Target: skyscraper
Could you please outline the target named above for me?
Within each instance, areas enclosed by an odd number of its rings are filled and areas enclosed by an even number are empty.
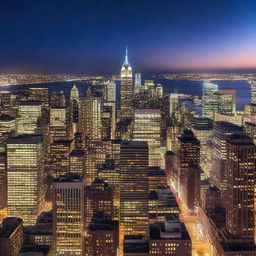
[[[87,143],[91,143],[94,141],[101,140],[102,136],[102,119],[101,121],[102,115],[102,98],[98,97],[89,96],[81,100],[81,127],[85,141],[89,142]]]
[[[107,102],[115,102],[116,100],[116,85],[115,81],[112,80],[110,81],[105,85],[104,98]]]
[[[219,90],[217,94],[218,96],[218,113],[229,115],[232,115],[236,113],[236,90]]]
[[[139,93],[141,90],[142,85],[141,82],[141,74],[140,73],[136,73],[135,76],[134,92],[135,93]]]
[[[85,210],[84,203],[84,194],[85,180],[83,175],[79,174],[70,174],[63,176],[61,176],[54,181],[53,186],[53,233],[54,247],[55,255],[77,255],[84,256],[84,223],[85,223],[84,219],[85,215],[84,210]]]
[[[242,127],[236,125],[228,122],[223,122],[219,121],[214,123],[214,126],[212,140],[212,170],[210,171],[210,175],[212,180],[215,184],[217,187],[221,189],[224,194],[225,191],[227,186],[228,186],[227,182],[226,171],[227,149],[227,143],[226,141],[228,136],[233,134],[234,133],[243,132],[243,131]]]
[[[218,108],[218,94],[217,96],[218,89],[218,85],[215,84],[210,82],[205,82],[203,83],[202,94],[202,113],[203,117],[207,117],[213,119],[213,115],[215,111],[216,112]]]
[[[70,116],[72,127],[72,135],[74,135],[77,131],[78,133],[79,117],[79,104],[80,106],[79,97],[79,92],[75,84],[74,84],[71,90],[70,97],[70,108],[71,106],[70,112],[71,118]]]
[[[256,182],[255,178],[256,158],[256,148],[251,138],[243,134],[232,134],[227,140],[227,181],[228,185],[227,189],[226,212],[226,221],[227,229],[232,235],[244,238],[254,239],[254,227],[255,223],[254,218],[254,189]]]
[[[148,146],[146,142],[131,141],[125,141],[121,143],[120,162],[120,170],[121,168],[120,177],[120,228],[119,232],[120,244],[120,252],[122,253],[123,244],[123,240],[125,235],[142,235],[148,238],[149,234],[148,203],[148,194],[149,190],[148,183]]]
[[[126,47],[126,51],[125,60],[122,66],[121,71],[121,92],[120,90],[121,96],[121,101],[120,99],[121,107],[121,111],[120,115],[121,119],[132,119],[133,117],[132,101],[133,93],[133,89],[132,68],[129,63],[128,58],[128,51]]]
[[[164,160],[163,155],[161,151],[162,129],[161,125],[162,121],[162,114],[161,110],[157,109],[136,109],[134,113],[134,120],[133,141],[144,141],[148,142],[149,152],[149,166],[159,166],[164,167]]]
[[[38,128],[43,124],[39,125],[40,118],[42,114],[42,103],[40,102],[27,101],[25,102],[21,102],[19,106],[19,116],[18,120],[17,133],[18,135],[23,134],[39,134],[38,129]]]
[[[0,151],[4,152],[5,150],[6,140],[10,137],[15,135],[16,123],[16,119],[8,115],[1,115],[0,118]]]
[[[250,82],[251,88],[251,104],[256,104],[256,80]]]
[[[7,144],[7,166],[8,202],[7,200],[8,215],[22,218],[25,226],[35,224],[37,217],[42,210],[44,205],[45,186],[44,182],[45,178],[44,169],[44,159],[42,139],[42,136],[24,135],[8,139]]]
[[[200,142],[194,135],[192,131],[188,130],[184,130],[184,131],[182,135],[179,139],[179,165],[180,163],[179,172],[179,191],[182,197],[186,198],[186,194],[188,190],[188,186],[187,188],[188,183],[186,181],[190,175],[189,172],[194,169],[192,168],[198,169],[200,164]]]
[[[54,107],[50,108],[50,134],[51,142],[57,141],[59,140],[63,140],[67,139],[67,111],[65,107]]]

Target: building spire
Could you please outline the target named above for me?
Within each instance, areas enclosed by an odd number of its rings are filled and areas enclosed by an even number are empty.
[[[126,49],[125,60],[124,64],[127,65],[129,65],[128,56],[128,48],[126,44]]]

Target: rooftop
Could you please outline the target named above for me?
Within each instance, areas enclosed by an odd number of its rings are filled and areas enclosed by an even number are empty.
[[[23,134],[25,135],[21,135],[7,139],[7,144],[37,144],[41,142],[42,142],[43,137],[39,135],[29,134]]]
[[[69,173],[71,174],[62,175],[54,180],[54,182],[82,182],[84,178],[85,177],[81,174],[73,173]]]
[[[0,229],[0,237],[4,238],[8,238],[22,222],[22,219],[14,217],[6,217],[1,224]]]

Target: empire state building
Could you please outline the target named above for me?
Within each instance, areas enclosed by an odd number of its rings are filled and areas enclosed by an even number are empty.
[[[125,60],[122,66],[121,71],[121,111],[120,115],[121,119],[133,119],[133,110],[132,106],[133,90],[133,89],[132,68],[129,63],[128,58],[128,51],[126,46],[126,51]]]

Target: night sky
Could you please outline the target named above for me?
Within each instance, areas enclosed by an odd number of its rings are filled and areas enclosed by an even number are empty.
[[[0,73],[24,72],[29,73],[118,73],[124,58],[125,45],[128,45],[130,62],[136,72],[151,72],[168,71],[181,69],[226,68],[256,68],[256,0],[97,0],[74,0],[70,1],[60,0],[32,0],[0,0]]]

